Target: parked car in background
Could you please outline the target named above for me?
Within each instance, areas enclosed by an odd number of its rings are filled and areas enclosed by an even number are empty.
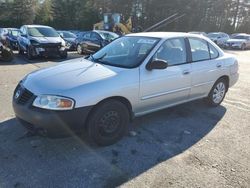
[[[207,33],[203,32],[196,31],[192,31],[188,33],[193,34],[195,34],[205,36],[207,36]]]
[[[60,36],[53,27],[38,25],[25,25],[20,28],[20,35],[18,38],[18,46],[19,54],[24,54],[25,51],[27,54],[28,59],[33,59],[34,57],[41,56],[46,57],[50,56],[54,56],[56,55],[61,57],[62,58],[67,58],[67,54],[66,43]]]
[[[7,31],[8,29],[8,33],[6,35],[5,42],[7,46],[13,50],[17,50],[18,48],[18,43],[17,39],[20,33],[20,30],[15,28],[8,28]]]
[[[76,35],[77,37],[79,33],[80,33],[82,32],[78,30],[70,30],[68,31]]]
[[[209,38],[219,46],[222,47],[228,39],[230,39],[229,35],[225,33],[221,32],[214,32],[212,33],[208,33],[207,36]]]
[[[0,33],[0,41],[4,44],[6,40],[6,36],[8,32],[8,29],[6,28],[1,28]]]
[[[234,37],[226,41],[226,42],[224,46],[226,48],[238,49],[245,50],[250,48],[250,35],[246,34],[239,34]]]
[[[237,36],[238,35],[245,34],[247,33],[234,33],[230,35],[230,38],[233,38]]]
[[[76,49],[76,40],[77,36],[75,34],[68,31],[58,31],[59,35],[65,40],[66,44],[66,48],[71,51],[75,51]]]
[[[90,138],[96,143],[103,146],[112,144],[118,141],[128,131],[128,123],[134,118],[176,105],[195,100],[205,98],[209,105],[215,107],[220,105],[229,89],[237,82],[239,76],[237,59],[233,56],[224,53],[219,47],[203,36],[184,33],[151,32],[130,34],[117,39],[94,54],[84,59],[76,59],[60,65],[34,72],[28,75],[19,83],[14,92],[13,99],[13,106],[17,119],[20,119],[22,124],[33,131],[38,131],[50,135],[69,135],[73,132],[81,132],[86,130]]]
[[[13,30],[14,31],[19,29],[13,28],[1,28],[0,31],[0,39],[3,44],[7,43],[6,42],[6,38],[7,40],[8,35],[11,35],[10,31]],[[15,33],[14,34],[15,36]]]
[[[84,40],[84,36],[86,32],[85,31],[81,31],[83,32],[78,32],[80,33],[76,34],[77,37],[75,41],[77,46],[79,45],[77,44],[79,44]]]
[[[13,51],[9,48],[5,46],[0,42],[0,64],[1,62],[1,61],[6,62],[10,62],[13,60],[14,54],[13,56]]]
[[[115,33],[106,31],[96,30],[92,30],[94,31],[85,32],[82,37],[80,41],[78,41],[77,48],[77,52],[80,54],[84,54],[82,53],[88,54],[92,54],[96,52],[120,36]]]

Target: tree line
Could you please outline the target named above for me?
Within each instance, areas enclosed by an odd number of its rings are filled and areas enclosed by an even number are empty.
[[[124,19],[125,20],[132,16],[137,20],[136,24],[140,24],[141,27],[145,29],[154,24],[175,13],[185,14],[185,16],[171,24],[162,27],[158,30],[167,31],[202,31],[206,32],[219,31],[223,31],[228,33],[239,32],[245,32],[250,33],[250,1],[246,0],[161,0],[0,0],[0,27],[19,27],[24,24],[40,24],[49,25],[59,29],[68,29],[87,30],[92,29],[94,23],[96,23],[102,20],[102,14],[106,12],[121,13]]]

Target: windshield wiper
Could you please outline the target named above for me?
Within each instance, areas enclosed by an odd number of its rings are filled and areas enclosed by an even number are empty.
[[[96,58],[91,54],[90,56],[91,58],[94,62],[103,63],[101,62],[105,63],[105,62],[101,60],[108,54],[106,53],[104,53],[101,57],[97,58]]]

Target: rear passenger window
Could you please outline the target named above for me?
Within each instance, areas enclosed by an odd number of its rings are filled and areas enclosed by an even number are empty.
[[[219,52],[217,50],[213,45],[209,44],[210,54],[211,59],[214,59],[218,57],[219,56]]]
[[[163,43],[154,56],[153,59],[159,59],[167,61],[168,65],[171,66],[176,65],[183,64],[187,62],[186,54],[185,41],[183,38],[179,38],[177,39],[170,39]]]
[[[190,38],[189,40],[192,54],[192,58],[193,62],[199,61],[208,60],[210,59],[210,55],[208,47],[207,42],[203,40],[194,38]]]

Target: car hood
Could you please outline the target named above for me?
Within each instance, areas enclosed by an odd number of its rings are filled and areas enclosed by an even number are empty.
[[[239,43],[246,42],[246,40],[244,39],[230,39],[226,41],[228,42],[232,42]]]
[[[80,86],[112,77],[116,75],[119,68],[112,67],[94,63],[85,59],[78,59],[74,60],[71,60],[62,64],[52,67],[44,69],[39,70],[29,74],[24,80],[23,82],[23,86],[35,94],[35,95],[44,94],[63,95],[64,92]]]
[[[64,40],[60,37],[31,37],[31,40],[34,40],[40,43],[62,43]]]

